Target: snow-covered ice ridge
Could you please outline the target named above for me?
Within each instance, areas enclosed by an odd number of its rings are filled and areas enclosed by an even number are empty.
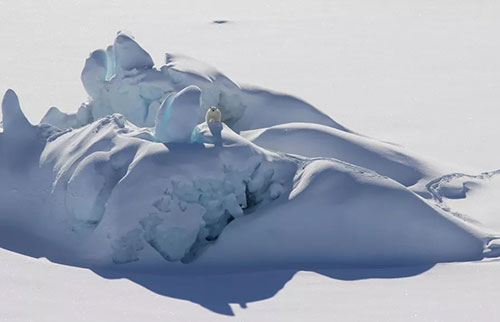
[[[360,135],[345,128],[312,106],[294,97],[261,89],[241,87],[213,68],[188,57],[167,54],[165,64],[157,69],[148,53],[129,35],[120,32],[111,47],[91,52],[80,77],[90,98],[73,115],[51,108],[38,126],[30,124],[21,110],[17,96],[12,90],[7,90],[2,103],[3,123],[0,131],[0,246],[70,264],[86,266],[115,264],[177,267],[181,261],[195,267],[222,266],[226,267],[251,266],[272,267],[314,265],[402,265],[417,263],[476,260],[484,257],[490,241],[496,237],[495,229],[464,218],[443,205],[438,197],[446,170],[397,146]],[[218,106],[222,113],[222,123],[205,123],[204,116],[209,106]]]

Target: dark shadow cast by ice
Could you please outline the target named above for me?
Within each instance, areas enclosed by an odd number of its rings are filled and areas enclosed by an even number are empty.
[[[128,273],[105,269],[92,269],[95,273],[105,278],[112,279],[126,278],[160,295],[189,301],[200,305],[213,312],[225,315],[235,316],[230,304],[237,304],[242,308],[246,308],[248,303],[272,298],[300,271],[311,271],[333,279],[348,281],[375,278],[383,278],[388,279],[409,277],[418,275],[432,268],[434,264],[423,265],[402,267],[352,268],[294,269],[287,269],[252,271],[220,273],[169,274],[163,275],[139,273]]]
[[[284,267],[276,268],[236,270],[223,270],[211,269],[207,271],[193,270],[187,271],[165,272],[160,269],[152,271],[136,271],[121,265],[116,265],[98,268],[84,265],[61,258],[55,258],[47,254],[54,253],[54,249],[48,249],[59,245],[47,245],[46,241],[39,239],[28,232],[24,234],[17,230],[15,234],[6,229],[0,229],[1,237],[0,247],[18,253],[37,258],[46,257],[51,261],[60,264],[86,268],[105,279],[127,279],[159,295],[189,301],[197,304],[215,313],[232,316],[234,313],[230,305],[236,304],[245,309],[248,303],[265,300],[274,297],[299,271],[307,271],[314,272],[333,279],[345,281],[351,281],[374,278],[381,279],[388,279],[409,277],[418,275],[432,268],[436,264],[432,263],[410,266],[388,267],[334,267],[322,266],[322,268],[306,267]],[[185,264],[187,270],[190,264]],[[40,247],[33,247],[33,245],[40,245]]]

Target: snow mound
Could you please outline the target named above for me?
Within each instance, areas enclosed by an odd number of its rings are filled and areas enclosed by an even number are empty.
[[[77,113],[75,114],[68,114],[61,111],[56,107],[51,107],[42,119],[40,123],[50,124],[60,129],[73,128],[78,128],[86,124],[90,123],[91,119],[90,112],[86,104],[82,104]]]
[[[448,197],[462,197],[460,191],[445,185],[442,180],[427,182],[439,172],[432,165],[398,147],[354,134],[303,101],[287,95],[240,87],[211,67],[182,56],[167,55],[167,63],[159,69],[154,68],[151,58],[130,35],[119,33],[113,45],[104,50],[94,51],[87,60],[81,76],[90,101],[82,104],[76,114],[66,114],[52,107],[40,125],[28,123],[14,91],[7,91],[2,102],[3,124],[0,134],[0,223],[0,246],[63,263],[88,267],[121,264],[127,267],[160,267],[176,269],[182,263],[203,268],[210,266],[239,267],[257,266],[262,267],[332,265],[400,265],[481,259],[492,234],[480,230],[462,217],[444,207],[435,192]],[[222,110],[222,123],[203,123],[204,111],[213,104]]]
[[[229,226],[220,237],[217,247],[209,249],[198,261],[203,264],[219,266],[239,264],[243,267],[250,265],[257,257],[260,262],[273,267],[307,265],[311,267],[333,263],[340,265],[377,265],[412,264],[432,261],[479,260],[484,244],[456,220],[432,207],[419,197],[393,181],[356,167],[331,160],[310,161],[298,171],[294,179],[294,184],[287,203],[269,207],[257,216],[245,217]]]
[[[267,128],[241,132],[241,135],[258,145],[272,150],[296,154],[313,158],[318,157],[326,157],[338,159],[358,166],[373,170],[394,180],[406,186],[411,186],[423,179],[429,179],[436,175],[436,171],[432,169],[430,164],[414,156],[403,148],[358,135],[322,125],[307,123],[288,123]]]
[[[136,69],[138,70],[143,69],[151,69],[154,64],[150,55],[136,42],[132,36],[122,32],[119,32],[114,42],[112,49],[107,49],[115,51],[114,52],[112,63],[115,66],[117,75]]]

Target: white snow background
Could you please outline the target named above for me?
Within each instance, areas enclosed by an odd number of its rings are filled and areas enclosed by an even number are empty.
[[[285,93],[306,101],[354,133],[348,133],[317,114],[297,113],[299,119],[278,120],[288,113],[252,114],[231,125],[240,135],[227,126],[217,129],[198,126],[197,144],[214,144],[204,155],[178,145],[171,146],[167,155],[145,132],[117,117],[109,117],[77,130],[58,134],[48,127],[33,128],[24,121],[13,94],[6,95],[0,146],[1,201],[0,226],[0,318],[9,321],[101,320],[105,321],[142,320],[209,321],[231,319],[247,321],[472,321],[495,320],[498,266],[495,259],[461,263],[434,264],[441,261],[474,260],[496,255],[495,244],[487,248],[487,241],[498,232],[498,178],[493,171],[499,169],[500,42],[498,37],[500,6],[496,1],[413,1],[194,2],[0,1],[0,92],[12,87],[20,97],[22,112],[36,125],[51,106],[72,114],[87,98],[79,77],[89,52],[113,43],[117,30],[130,30],[139,44],[150,53],[158,68],[163,64],[166,52],[191,56],[214,67],[240,86],[248,84]],[[192,156],[208,158],[210,165],[232,166],[234,171],[214,171],[213,176],[235,182],[247,176],[263,208],[238,219],[240,208],[224,199],[224,210],[236,218],[201,256],[188,264],[165,266],[163,257],[179,259],[196,234],[199,216],[189,201],[187,232],[176,246],[163,239],[156,248],[122,241],[135,241],[135,227],[142,227],[153,245],[158,232],[143,215],[119,217],[152,206],[161,214],[166,212],[169,180],[169,163],[192,161]],[[391,180],[330,160],[303,161],[269,151],[287,152],[308,157],[334,158],[384,174]],[[87,228],[98,218],[101,198],[110,192],[106,213],[92,237],[87,239]],[[121,177],[121,164],[133,164],[123,182],[116,183],[115,171],[94,169],[109,159]],[[44,150],[39,160],[21,160],[23,149],[40,150]],[[117,188],[112,193],[103,188],[94,196],[87,187],[102,187],[102,177]],[[143,257],[132,270],[114,262],[135,260],[136,249]],[[41,164],[40,172],[16,173],[16,167],[31,167],[31,161]],[[196,160],[183,171],[195,177],[203,170]],[[213,75],[207,66],[190,61],[188,65],[204,75]],[[170,232],[175,219],[165,216],[161,229]],[[257,107],[259,101],[245,94],[238,98]],[[158,165],[164,179],[155,181],[160,173],[140,170]],[[90,146],[96,142],[97,153],[76,148],[69,146]],[[50,138],[43,147],[32,142],[38,136]],[[69,227],[80,237],[58,231],[56,226]],[[305,215],[332,212],[343,217],[316,215],[309,221]],[[269,100],[284,109],[290,101]],[[240,201],[236,186],[233,200]],[[290,176],[300,164],[305,168]],[[49,211],[50,217],[34,216]],[[54,198],[44,198],[50,189]],[[371,220],[369,212],[380,213]],[[11,122],[4,114],[11,110]],[[196,179],[189,184],[204,185]],[[181,64],[182,56],[172,56]]]

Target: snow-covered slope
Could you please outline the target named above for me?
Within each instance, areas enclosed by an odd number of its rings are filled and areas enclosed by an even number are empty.
[[[436,179],[428,183],[428,189],[436,203],[443,209],[450,212],[463,219],[480,225],[485,229],[491,230],[493,235],[500,235],[500,218],[499,216],[500,208],[496,199],[500,192],[500,171],[487,172],[477,175],[469,175],[461,173],[452,173]]]
[[[73,115],[63,115],[55,109],[50,110],[40,125],[31,125],[22,113],[16,94],[10,90],[5,94],[2,107],[4,124],[0,139],[0,170],[4,179],[0,196],[0,212],[5,234],[0,239],[2,247],[35,256],[43,256],[58,262],[89,267],[121,264],[131,268],[161,267],[304,267],[322,265],[400,265],[481,259],[491,235],[436,204],[431,191],[423,184],[443,171],[398,147],[353,133],[299,99],[262,90],[256,91],[243,90],[221,73],[194,60],[168,55],[166,64],[157,70],[146,51],[129,35],[119,33],[113,45],[106,50],[94,51],[87,60],[81,77],[90,99]],[[223,123],[205,123],[200,120],[209,105],[217,105],[222,111]],[[37,240],[36,247],[18,240]]]
[[[432,262],[481,259],[482,242],[445,213],[436,210],[419,197],[393,181],[355,167],[329,160],[315,160],[302,167],[296,174],[293,189],[287,202],[282,205],[271,206],[261,213],[236,221],[226,229],[214,247],[210,249],[200,258],[200,262],[209,262],[214,265],[226,266],[236,262],[243,267],[253,266],[256,258],[260,265],[269,265],[273,267],[314,267],[332,264],[396,265]]]
[[[323,157],[334,158],[363,167],[371,169],[396,181],[406,186],[415,185],[419,180],[432,178],[444,170],[438,165],[415,156],[410,152],[401,147],[326,126],[317,124],[299,123],[288,123],[267,128],[243,132],[242,136],[259,145],[269,149],[311,157]]]

